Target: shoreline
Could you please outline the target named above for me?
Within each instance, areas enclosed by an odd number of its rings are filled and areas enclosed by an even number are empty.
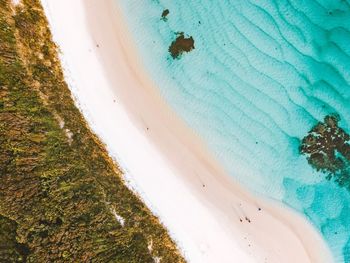
[[[80,109],[83,113],[92,129],[106,145],[111,156],[120,164],[128,181],[152,211],[164,224],[183,252],[186,259],[192,262],[232,262],[233,258],[239,262],[276,262],[332,262],[326,246],[318,233],[306,220],[296,213],[276,202],[253,196],[244,190],[227,175],[204,148],[202,143],[167,106],[158,93],[154,84],[144,72],[135,48],[120,11],[112,0],[102,1],[90,0],[73,2],[68,0],[54,1],[42,0],[51,28],[54,39],[62,51],[62,66],[65,70],[65,77]]]

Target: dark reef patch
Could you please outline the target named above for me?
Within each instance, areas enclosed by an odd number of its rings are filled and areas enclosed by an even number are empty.
[[[328,173],[327,179],[331,179],[332,177],[342,186],[349,186],[350,184],[349,180],[350,148],[350,136],[343,129],[338,126],[339,116],[335,115],[328,115],[324,118],[324,122],[320,122],[315,125],[301,141],[300,152],[301,153],[307,156],[308,163],[318,171]]]
[[[183,52],[189,52],[195,48],[194,45],[194,40],[191,36],[187,38],[185,37],[183,32],[181,32],[177,34],[177,38],[172,42],[169,48],[169,51],[174,59],[179,57]]]
[[[168,16],[170,12],[169,9],[165,9],[165,11],[164,9],[161,16],[162,18],[162,20],[167,21],[167,16]]]

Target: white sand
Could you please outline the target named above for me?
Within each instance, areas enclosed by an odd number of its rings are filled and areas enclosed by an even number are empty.
[[[16,6],[17,5],[21,3],[21,0],[12,0],[12,4]]]
[[[328,251],[320,236],[304,218],[274,202],[252,196],[244,190],[224,173],[199,140],[177,117],[160,98],[155,85],[144,72],[135,47],[127,30],[121,13],[115,3],[110,0],[42,0],[54,37],[62,52],[61,59],[67,81],[79,107],[93,130],[106,145],[110,154],[121,166],[128,181],[151,209],[162,221],[176,241],[188,261],[201,263],[250,262],[326,262],[332,262]]]

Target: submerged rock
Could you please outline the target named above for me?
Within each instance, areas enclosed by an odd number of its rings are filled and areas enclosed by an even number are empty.
[[[350,163],[350,136],[343,129],[338,126],[339,116],[333,115],[329,115],[324,118],[324,122],[320,122],[315,125],[302,140],[300,148],[300,153],[307,155],[308,163],[314,168],[319,171],[327,172],[329,174],[328,179],[335,175],[337,181],[342,185],[347,183],[349,176],[348,168]]]
[[[165,9],[162,13],[161,18],[162,16],[162,20],[166,21],[167,19],[168,14],[170,13],[169,9]]]
[[[179,57],[183,52],[189,52],[195,48],[194,45],[194,39],[191,37],[186,38],[183,32],[179,33],[176,39],[172,42],[169,48],[169,51],[174,59]]]

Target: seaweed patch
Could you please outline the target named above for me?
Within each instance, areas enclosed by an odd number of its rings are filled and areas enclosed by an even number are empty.
[[[194,45],[194,40],[192,36],[188,37],[185,37],[183,32],[181,32],[177,34],[177,38],[172,42],[169,48],[169,51],[171,55],[174,59],[179,57],[182,53],[191,51],[195,48]]]
[[[309,164],[318,171],[328,173],[327,179],[334,177],[337,182],[342,186],[349,184],[350,144],[350,136],[341,128],[338,125],[340,118],[336,115],[328,115],[324,118],[324,122],[318,122],[301,141],[300,152],[306,156]]]
[[[169,9],[164,9],[166,10],[163,10],[161,17],[161,18],[163,21],[167,21],[167,16],[168,16],[170,12]]]

